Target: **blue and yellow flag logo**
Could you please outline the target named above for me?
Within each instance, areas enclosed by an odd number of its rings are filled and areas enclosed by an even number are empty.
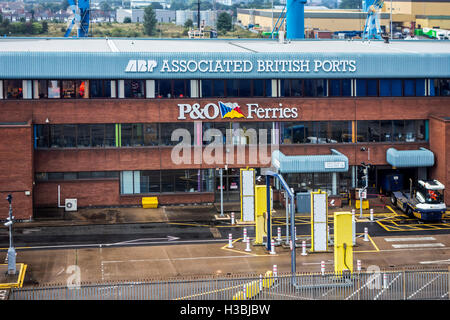
[[[219,100],[219,105],[222,118],[231,118],[229,119],[238,118],[246,118],[245,116],[240,109],[239,105],[236,103],[228,103],[226,104],[220,101]]]

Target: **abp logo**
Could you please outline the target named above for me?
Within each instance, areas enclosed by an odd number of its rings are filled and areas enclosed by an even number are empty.
[[[153,72],[153,70],[157,65],[157,61],[153,60],[132,60],[134,59],[130,60],[129,61],[125,69],[125,72]]]
[[[219,102],[220,111],[222,118],[231,118],[229,119],[238,118],[246,118],[245,116],[240,109],[240,106],[236,103],[224,103],[220,101]]]

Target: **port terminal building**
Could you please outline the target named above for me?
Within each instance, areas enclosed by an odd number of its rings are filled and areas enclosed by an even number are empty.
[[[383,192],[381,182],[384,176],[393,172],[401,172],[405,179],[436,179],[449,186],[450,179],[450,41],[374,41],[304,40],[280,42],[268,39],[197,39],[105,39],[1,38],[0,43],[0,192],[2,199],[12,193],[15,218],[26,220],[38,216],[41,209],[64,207],[66,199],[77,199],[78,208],[92,207],[140,206],[143,197],[156,196],[161,205],[217,202],[220,197],[220,168],[223,173],[224,202],[240,201],[240,168],[255,168],[259,177],[267,169],[278,170],[295,192],[326,190],[336,206],[351,192],[362,185],[361,163],[370,164],[369,185],[373,193]],[[7,200],[0,208],[0,220],[8,215]],[[445,191],[445,201],[450,204],[450,192]]]

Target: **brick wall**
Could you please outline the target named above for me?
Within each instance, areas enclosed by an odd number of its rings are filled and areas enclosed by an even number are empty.
[[[0,215],[0,219],[4,219],[8,216],[9,210],[9,205],[6,200],[6,196],[11,193],[13,197],[13,214],[16,219],[30,219],[32,215],[33,199],[33,164],[32,127],[29,123],[24,125],[0,125]],[[31,195],[26,195],[24,191],[29,191]]]
[[[447,206],[450,206],[450,191],[448,190],[450,187],[450,120],[442,117],[432,116],[430,119],[430,148],[435,155],[435,165],[431,169],[431,178],[438,180],[446,186],[447,191],[444,192],[445,200]]]

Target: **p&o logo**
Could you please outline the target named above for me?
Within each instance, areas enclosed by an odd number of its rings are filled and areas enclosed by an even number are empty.
[[[210,119],[214,119],[218,117],[220,113],[221,118],[227,118],[231,119],[238,118],[246,118],[246,117],[241,110],[239,105],[236,103],[226,103],[219,101],[218,105],[214,103],[209,103],[202,107],[197,103],[192,105],[188,104],[178,104],[179,109],[179,113],[178,120],[185,120],[187,114],[192,119],[197,120]]]

